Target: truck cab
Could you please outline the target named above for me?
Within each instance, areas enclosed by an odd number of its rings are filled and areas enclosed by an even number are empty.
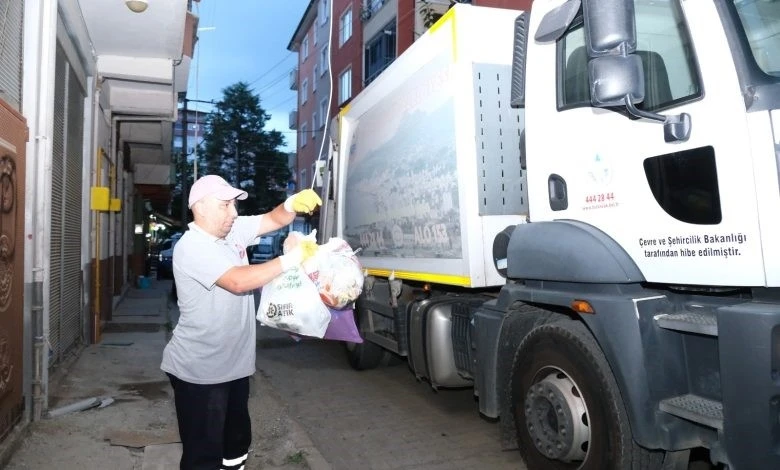
[[[530,13],[457,5],[342,110],[324,195],[322,236],[339,236],[362,248],[360,259],[368,275],[354,311],[364,343],[347,345],[350,362],[358,370],[377,366],[384,351],[406,358],[413,373],[436,388],[473,386],[481,415],[500,419],[502,446],[519,449],[529,468],[686,469],[693,449],[706,449],[710,461],[731,469],[780,468],[780,238],[780,2],[759,0],[534,0]]]

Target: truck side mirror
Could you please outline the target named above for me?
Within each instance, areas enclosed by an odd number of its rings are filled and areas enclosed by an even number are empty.
[[[640,56],[632,54],[627,56],[621,55],[614,55],[591,58],[588,63],[588,71],[592,105],[596,107],[607,107],[622,106],[629,102],[633,104],[642,102],[644,98],[644,78]]]
[[[515,22],[512,70],[512,82],[510,106],[514,108],[524,108],[525,90],[526,54],[527,50],[529,13],[525,11],[517,17]],[[568,0],[568,1],[548,12],[543,17],[535,34],[534,39],[539,42],[550,42],[555,41],[563,35],[577,16],[581,7],[581,0]]]
[[[644,101],[645,89],[645,80],[642,59],[635,54],[637,43],[634,4],[633,0],[582,0],[585,35],[588,57],[588,72],[591,95],[591,102],[594,107],[607,107],[624,106],[630,115],[664,123],[664,138],[666,142],[685,141],[690,137],[691,127],[690,115],[686,114],[667,116],[638,109],[635,105]]]
[[[636,34],[634,0],[583,0],[583,17],[588,55],[590,58],[618,54],[627,55],[635,52],[637,43]]]

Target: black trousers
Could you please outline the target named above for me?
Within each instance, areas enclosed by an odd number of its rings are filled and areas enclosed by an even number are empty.
[[[180,436],[183,448],[183,452],[180,464],[180,470],[192,470],[243,469],[246,461],[251,440],[251,423],[248,409],[249,383],[248,377],[225,383],[204,385],[190,383],[168,374],[174,391],[175,405]]]

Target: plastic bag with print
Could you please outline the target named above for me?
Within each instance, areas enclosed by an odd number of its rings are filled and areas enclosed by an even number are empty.
[[[361,293],[364,279],[362,268],[355,253],[348,243],[342,239],[333,237],[325,244],[319,246],[316,254],[302,265],[304,270],[314,282],[317,287],[320,297],[327,306],[336,309],[343,309],[351,306]],[[311,239],[316,235],[316,230],[305,236],[298,232],[291,232],[284,243],[285,251],[293,248],[301,238]]]
[[[301,267],[296,267],[281,274],[262,288],[260,302],[256,318],[261,324],[292,333],[319,338],[323,338],[331,319],[330,312],[320,299],[317,287]]]

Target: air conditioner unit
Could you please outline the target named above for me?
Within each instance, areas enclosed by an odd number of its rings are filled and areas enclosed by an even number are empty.
[[[289,79],[290,85],[289,85],[291,90],[296,90],[297,92],[298,86],[298,68],[296,67],[290,71]]]
[[[294,110],[290,112],[289,117],[289,128],[293,130],[297,129],[298,125],[298,110]]]

